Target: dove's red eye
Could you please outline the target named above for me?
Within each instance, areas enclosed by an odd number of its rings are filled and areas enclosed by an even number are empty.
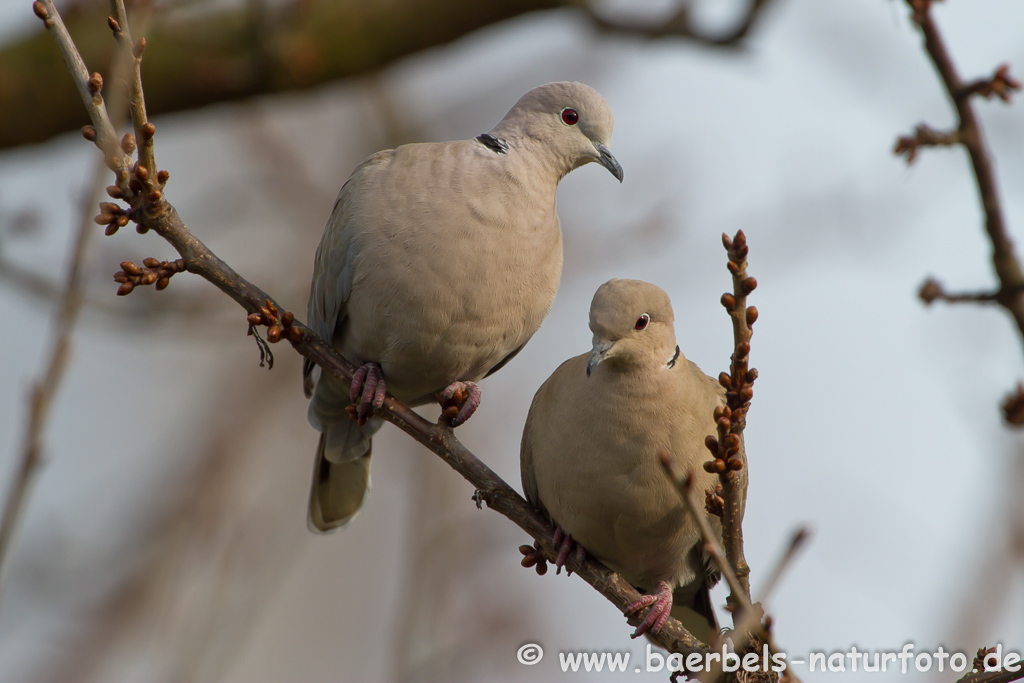
[[[579,119],[577,111],[571,108],[567,108],[562,110],[561,115],[562,121],[567,125],[571,126],[576,125]]]
[[[637,320],[634,326],[636,330],[641,330],[645,329],[650,321],[650,318],[648,314],[644,313]]]

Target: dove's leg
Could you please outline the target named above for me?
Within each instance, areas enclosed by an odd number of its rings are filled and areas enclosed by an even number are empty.
[[[586,551],[584,547],[574,540],[570,534],[566,534],[560,526],[556,528],[553,540],[554,545],[558,547],[558,553],[555,562],[556,570],[556,574],[560,573],[570,554],[575,549],[574,554],[578,562],[582,562],[585,557]],[[571,575],[571,570],[567,569],[567,574]]]
[[[625,611],[626,616],[646,606],[652,606],[644,619],[638,626],[630,638],[636,638],[649,631],[653,634],[657,634],[670,614],[673,600],[672,595],[672,590],[667,582],[659,581],[655,592],[643,596],[638,600],[628,606]]]
[[[356,370],[353,377],[350,393],[351,399],[356,408],[353,418],[364,422],[371,413],[373,408],[381,408],[386,392],[386,386],[380,365],[373,363],[367,363]]]
[[[444,408],[458,406],[458,411],[454,416],[449,418],[450,424],[453,428],[462,424],[468,420],[480,404],[482,393],[476,382],[456,381],[444,389],[439,395],[439,401]]]

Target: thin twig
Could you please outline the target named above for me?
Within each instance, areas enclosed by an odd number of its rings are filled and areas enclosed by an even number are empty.
[[[788,545],[770,573],[765,585],[762,587],[758,602],[763,603],[767,601],[780,579],[794,558],[796,554],[806,541],[810,534],[809,530],[805,527],[800,527],[793,534]]]
[[[459,442],[449,426],[429,422],[400,402],[389,396],[376,414],[397,426],[439,456],[477,489],[476,498],[512,521],[534,538],[544,552],[554,558],[557,550],[552,542],[554,530],[546,519],[502,479]],[[270,309],[283,311],[268,294],[242,277],[193,235],[161,192],[141,191],[147,179],[155,175],[139,166],[131,175],[131,181],[140,190],[129,187],[123,198],[131,204],[130,216],[141,227],[152,230],[168,241],[180,255],[188,271],[207,279],[251,314],[258,315]],[[351,381],[355,368],[331,346],[285,312],[288,317],[288,339],[297,351],[317,364],[324,372],[344,381]],[[627,581],[595,560],[570,558],[568,566],[621,610],[642,597]],[[667,650],[683,654],[708,652],[706,647],[686,631],[678,621],[670,618],[653,640]],[[61,51],[77,53],[77,48],[66,33],[53,32]],[[41,0],[46,19],[58,16],[50,0]],[[134,110],[144,107],[142,100],[133,98],[129,104]],[[106,118],[106,112],[89,110],[96,120]],[[143,112],[134,112],[133,120],[145,120]],[[628,619],[633,624],[639,623],[639,616]]]
[[[99,163],[93,175],[92,187],[84,193],[80,219],[68,257],[67,273],[54,323],[54,342],[42,376],[32,386],[29,397],[29,413],[18,467],[5,500],[0,525],[0,577],[3,570],[15,529],[25,505],[26,497],[41,461],[43,449],[43,435],[54,397],[59,389],[69,355],[73,332],[82,306],[84,258],[95,227],[91,219],[92,208],[99,201],[103,186],[103,165]]]

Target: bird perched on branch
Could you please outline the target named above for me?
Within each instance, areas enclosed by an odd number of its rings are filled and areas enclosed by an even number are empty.
[[[708,592],[720,576],[704,550],[700,531],[662,465],[660,454],[667,453],[676,471],[693,473],[697,491],[714,490],[719,477],[704,471],[702,464],[709,459],[705,438],[716,433],[714,409],[726,403],[723,388],[682,355],[676,343],[673,312],[668,295],[659,287],[642,281],[613,279],[599,287],[590,309],[593,351],[565,361],[537,391],[528,415],[521,446],[522,481],[527,498],[557,525],[556,543],[561,545],[556,563],[560,570],[571,552],[591,554],[647,595],[626,609],[627,614],[652,606],[634,634],[657,633],[671,612],[695,636],[707,643],[719,630]],[[712,529],[721,537],[721,519],[709,514]]]
[[[383,423],[372,411],[381,406],[386,392],[413,407],[436,400],[455,404],[448,419],[453,428],[468,419],[481,401],[476,382],[502,367],[527,343],[550,308],[561,277],[562,239],[555,204],[556,186],[567,173],[589,162],[600,163],[621,181],[623,170],[607,147],[614,123],[607,100],[585,84],[561,82],[544,85],[527,92],[490,132],[469,140],[405,145],[371,155],[356,169],[341,190],[317,251],[308,307],[309,326],[359,368],[351,385],[318,373],[308,361],[304,367],[305,391],[311,398],[308,421],[321,432],[309,503],[309,527],[319,533],[343,526],[359,512],[369,487],[371,437]]]

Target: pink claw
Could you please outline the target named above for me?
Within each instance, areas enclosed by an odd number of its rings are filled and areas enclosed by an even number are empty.
[[[573,553],[578,562],[581,563],[585,557],[586,552],[585,548],[573,539],[571,535],[565,533],[561,527],[556,527],[553,539],[553,544],[558,547],[558,553],[554,563],[556,567],[556,574],[559,574],[565,565],[570,553]],[[571,575],[572,571],[566,567],[567,575]]]
[[[653,634],[657,634],[669,616],[672,606],[672,590],[666,581],[658,581],[657,590],[653,593],[645,595],[627,607],[624,613],[629,615],[647,606],[652,606],[643,621],[638,625],[631,638],[636,638],[649,631]]]
[[[372,412],[372,408],[381,408],[386,394],[386,386],[381,368],[377,363],[367,363],[356,370],[353,376],[350,392],[351,399],[356,406],[356,416],[361,419],[368,417]]]
[[[464,396],[457,415],[451,421],[451,427],[456,427],[466,422],[474,413],[479,406],[481,401],[482,393],[478,385],[473,382],[455,381],[442,391],[438,399],[442,404],[452,400],[456,392],[462,392]]]

